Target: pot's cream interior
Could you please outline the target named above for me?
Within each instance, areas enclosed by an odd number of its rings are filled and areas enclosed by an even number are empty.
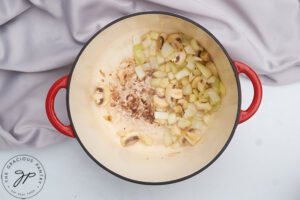
[[[218,45],[206,32],[189,22],[176,17],[162,14],[144,14],[127,18],[117,22],[110,26],[100,33],[90,42],[82,53],[74,69],[69,90],[69,101],[71,118],[79,138],[89,153],[98,161],[107,168],[120,175],[133,180],[148,182],[162,182],[169,181],[181,178],[191,174],[201,169],[214,159],[216,155],[220,152],[229,138],[236,120],[238,107],[238,90],[235,76],[229,61],[223,51]],[[196,146],[176,149],[154,146],[150,147],[139,144],[124,148],[120,144],[119,137],[115,136],[116,128],[111,123],[103,119],[103,113],[95,104],[90,97],[99,81],[99,68],[105,72],[109,72],[115,69],[124,57],[132,57],[132,37],[137,34],[141,35],[150,30],[169,33],[176,32],[182,32],[199,40],[202,45],[207,49],[216,65],[221,79],[227,90],[227,95],[223,98],[221,107],[215,114],[213,120],[203,138]],[[170,157],[170,155],[173,152],[181,152]]]

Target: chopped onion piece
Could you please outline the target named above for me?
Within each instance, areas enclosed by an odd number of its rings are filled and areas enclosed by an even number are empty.
[[[135,66],[135,71],[139,79],[142,80],[145,76],[146,75],[142,67],[141,66],[137,66],[136,68]]]
[[[168,115],[168,124],[171,124],[169,125],[176,123],[177,122],[177,118],[175,113],[172,113]]]
[[[171,80],[175,78],[174,74],[171,72],[168,73],[168,78]]]
[[[196,105],[197,109],[201,110],[205,110],[208,111],[212,109],[212,106],[208,103],[203,103],[199,101],[196,101],[194,104]]]
[[[192,86],[189,84],[183,87],[183,93],[184,95],[188,95],[192,94]]]
[[[156,41],[151,41],[150,49],[149,52],[150,56],[156,56],[157,45]]]
[[[203,65],[199,63],[196,64],[199,70],[200,70],[204,77],[209,78],[212,74],[210,70],[206,67]]]
[[[175,74],[176,79],[179,80],[185,77],[190,75],[190,72],[186,69],[184,69]]]
[[[195,56],[188,56],[187,61],[188,62],[194,62],[192,63],[198,62],[203,60],[199,57]]]
[[[178,122],[178,127],[182,129],[186,128],[192,125],[191,121],[188,120],[184,118],[180,118]]]
[[[165,72],[159,71],[157,71],[153,73],[153,76],[157,78],[162,78],[167,77],[167,73]]]
[[[216,79],[215,76],[211,76],[207,81],[207,83],[211,83],[210,84],[215,82]]]
[[[166,68],[169,68],[171,72],[172,70],[173,74],[176,74],[178,72],[178,68],[177,67],[174,63],[170,62],[169,61],[166,65]]]
[[[164,63],[164,59],[161,54],[157,54],[157,62],[159,65],[163,63]]]
[[[203,121],[196,118],[195,117],[192,121],[192,125],[191,128],[197,129],[201,130],[204,126],[203,122],[201,122]]]
[[[189,97],[189,102],[193,103],[194,102],[197,100],[197,96],[195,94],[191,94]]]
[[[200,82],[198,82],[197,87],[198,91],[200,92],[204,92],[205,89],[203,84]]]
[[[150,57],[149,59],[151,68],[154,69],[158,68],[157,58],[155,57]]]
[[[169,146],[172,145],[173,141],[172,136],[170,133],[171,132],[166,131],[168,132],[164,132],[164,143],[167,148]]]
[[[220,84],[219,87],[220,85],[219,89],[220,87],[220,92],[222,96],[225,96],[226,94],[226,89],[221,81],[220,80]]]
[[[193,79],[192,84],[192,88],[197,88],[198,87],[198,83],[202,80],[202,77],[201,76],[197,76]]]
[[[191,70],[193,70],[195,66],[195,63],[190,61],[189,60],[186,67]]]
[[[150,52],[148,48],[144,49],[144,54],[147,59],[150,55]]]
[[[194,145],[198,143],[202,136],[203,135],[196,134],[198,133],[191,132],[187,132],[186,139],[191,145]]]
[[[209,71],[211,71],[213,75],[217,77],[218,75],[218,73],[216,67],[213,62],[208,62],[206,65],[207,68],[211,70]]]
[[[196,76],[202,75],[201,74],[201,73],[199,69],[195,69],[191,72]]]
[[[134,45],[134,56],[136,63],[136,64],[140,65],[144,63],[146,59],[145,58],[144,51],[143,53],[143,48],[141,44],[137,44],[139,45]]]
[[[162,47],[161,52],[163,57],[165,58],[172,54],[174,51],[173,47],[167,42],[165,42]]]
[[[155,87],[157,87],[166,88],[169,83],[168,78],[153,78],[151,81],[151,85]]]
[[[221,100],[218,94],[215,90],[211,89],[207,89],[209,90],[205,90],[207,91],[205,92],[209,97],[211,105],[213,105],[217,104]]]
[[[190,42],[191,44],[191,48],[192,46],[193,50],[197,51],[201,49],[200,48],[197,41],[194,39],[193,38]]]
[[[195,76],[194,77],[193,73],[190,73],[189,76],[189,81],[191,82],[193,80]]]
[[[157,40],[159,36],[159,33],[152,31],[148,34],[150,34],[150,38],[154,40]]]
[[[168,119],[168,113],[166,112],[155,112],[154,115],[155,119]]]
[[[147,71],[151,70],[151,65],[148,63],[146,63],[142,65],[143,69],[143,70]]]
[[[184,47],[184,51],[185,50],[187,54],[195,54],[195,52],[192,47],[188,45],[189,46]]]
[[[141,37],[138,35],[134,35],[133,38],[133,44],[136,45],[140,43],[141,43]]]
[[[214,83],[212,83],[212,88],[217,91],[219,91],[220,87],[220,82],[219,78],[216,78]]]
[[[211,116],[207,114],[203,116],[203,121],[204,121],[207,126],[209,122],[211,117]]]
[[[181,134],[181,132],[180,127],[179,129],[177,125],[173,125],[171,129],[172,136],[173,135],[180,136]]]
[[[142,42],[143,48],[148,48],[151,44],[151,39],[148,37]]]
[[[183,117],[186,118],[191,118],[195,116],[197,111],[197,109],[194,104],[190,103],[188,104],[188,108],[186,109]]]
[[[153,138],[151,136],[147,135],[140,135],[140,138],[142,142],[146,145],[151,146],[153,143]]]

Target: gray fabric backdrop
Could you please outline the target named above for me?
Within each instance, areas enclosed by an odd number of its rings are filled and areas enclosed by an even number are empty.
[[[213,0],[209,1],[201,0],[174,0],[170,1],[156,0],[143,1],[125,0],[87,0],[81,1],[59,0],[0,0],[0,148],[9,148],[19,146],[41,147],[64,140],[66,137],[58,133],[47,120],[44,107],[45,98],[49,88],[55,80],[68,73],[70,66],[83,44],[98,30],[113,20],[124,15],[140,11],[157,10],[167,11],[183,15],[196,21],[212,32],[222,43],[228,51],[232,58],[246,63],[258,72],[264,84],[286,84],[300,80],[300,5],[298,0],[254,0],[250,1],[238,0]],[[57,100],[56,107],[59,115],[63,122],[68,123],[65,107],[65,97],[63,91]]]

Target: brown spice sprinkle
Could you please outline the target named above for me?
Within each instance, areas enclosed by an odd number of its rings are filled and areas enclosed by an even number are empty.
[[[135,66],[135,62],[131,59],[124,59],[121,63],[117,71],[116,76],[117,83],[110,83],[111,97],[111,106],[115,107],[124,113],[128,116],[132,118],[144,120],[152,124],[154,120],[154,108],[151,102],[151,98],[155,93],[155,89],[151,86],[150,82],[151,80],[151,76],[150,72],[143,80],[139,80],[134,70]]]
[[[108,116],[104,116],[104,120],[105,119],[110,122],[112,121],[112,116],[110,115],[106,115]]]

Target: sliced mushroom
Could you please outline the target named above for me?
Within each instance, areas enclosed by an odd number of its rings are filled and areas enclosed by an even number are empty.
[[[183,51],[179,51],[181,52],[176,52],[172,54],[171,59],[171,61],[177,65],[181,65],[185,62],[186,58],[186,53]]]
[[[183,93],[182,89],[172,89],[171,88],[170,93],[171,98],[178,99],[184,98],[183,97]]]
[[[175,86],[174,84],[172,87],[171,83],[168,87],[167,85],[166,92],[166,100],[170,105],[174,104],[175,100],[174,102],[175,99],[179,99],[183,98],[183,93],[182,89],[173,89],[173,86]]]
[[[161,50],[161,49],[163,45],[166,40],[167,36],[167,34],[163,33],[161,33],[158,38],[157,41],[157,49]]]
[[[178,51],[182,51],[184,47],[183,48],[182,39],[181,35],[177,34],[170,34],[167,38],[167,42],[169,42],[173,47],[175,49]]]
[[[185,99],[180,99],[180,101],[179,99],[177,103],[182,106],[183,109],[187,109],[189,104],[188,103]]]
[[[140,140],[139,134],[136,132],[131,132],[127,134],[123,137],[121,137],[120,141],[122,145],[123,146],[127,146],[132,145]]]
[[[182,38],[180,34],[174,33],[169,35],[168,34],[167,41],[169,42],[173,42],[171,41],[176,40],[180,42],[182,41]]]
[[[96,104],[103,106],[107,104],[110,99],[110,91],[107,85],[103,85],[105,86],[101,86],[97,87],[93,97],[95,102],[96,102]]]
[[[160,35],[164,40],[165,42],[168,36],[166,33],[161,33]]]
[[[199,51],[203,51],[203,47],[198,43],[199,42],[194,39],[193,39],[189,42],[191,43],[191,47],[196,51],[201,50]]]
[[[178,140],[180,145],[184,146],[184,145],[188,144],[188,142],[185,135],[181,135],[179,138],[179,140]]]
[[[165,94],[165,98],[168,104],[169,103],[171,105],[173,105],[175,101],[174,102],[174,98],[171,97],[171,91],[173,87],[173,84],[169,84],[166,88]]]
[[[180,115],[184,114],[183,113],[183,110],[181,106],[179,105],[173,107],[174,112]]]
[[[177,40],[173,40],[170,44],[178,51],[183,51],[183,47],[184,48],[182,43]]]
[[[208,52],[206,51],[202,51],[200,54],[200,58],[205,61],[207,62],[210,61],[210,57]]]
[[[160,98],[159,96],[155,95],[153,97],[153,102],[155,107],[160,108],[165,108],[169,106],[167,105],[169,105],[165,99],[166,98]]]

